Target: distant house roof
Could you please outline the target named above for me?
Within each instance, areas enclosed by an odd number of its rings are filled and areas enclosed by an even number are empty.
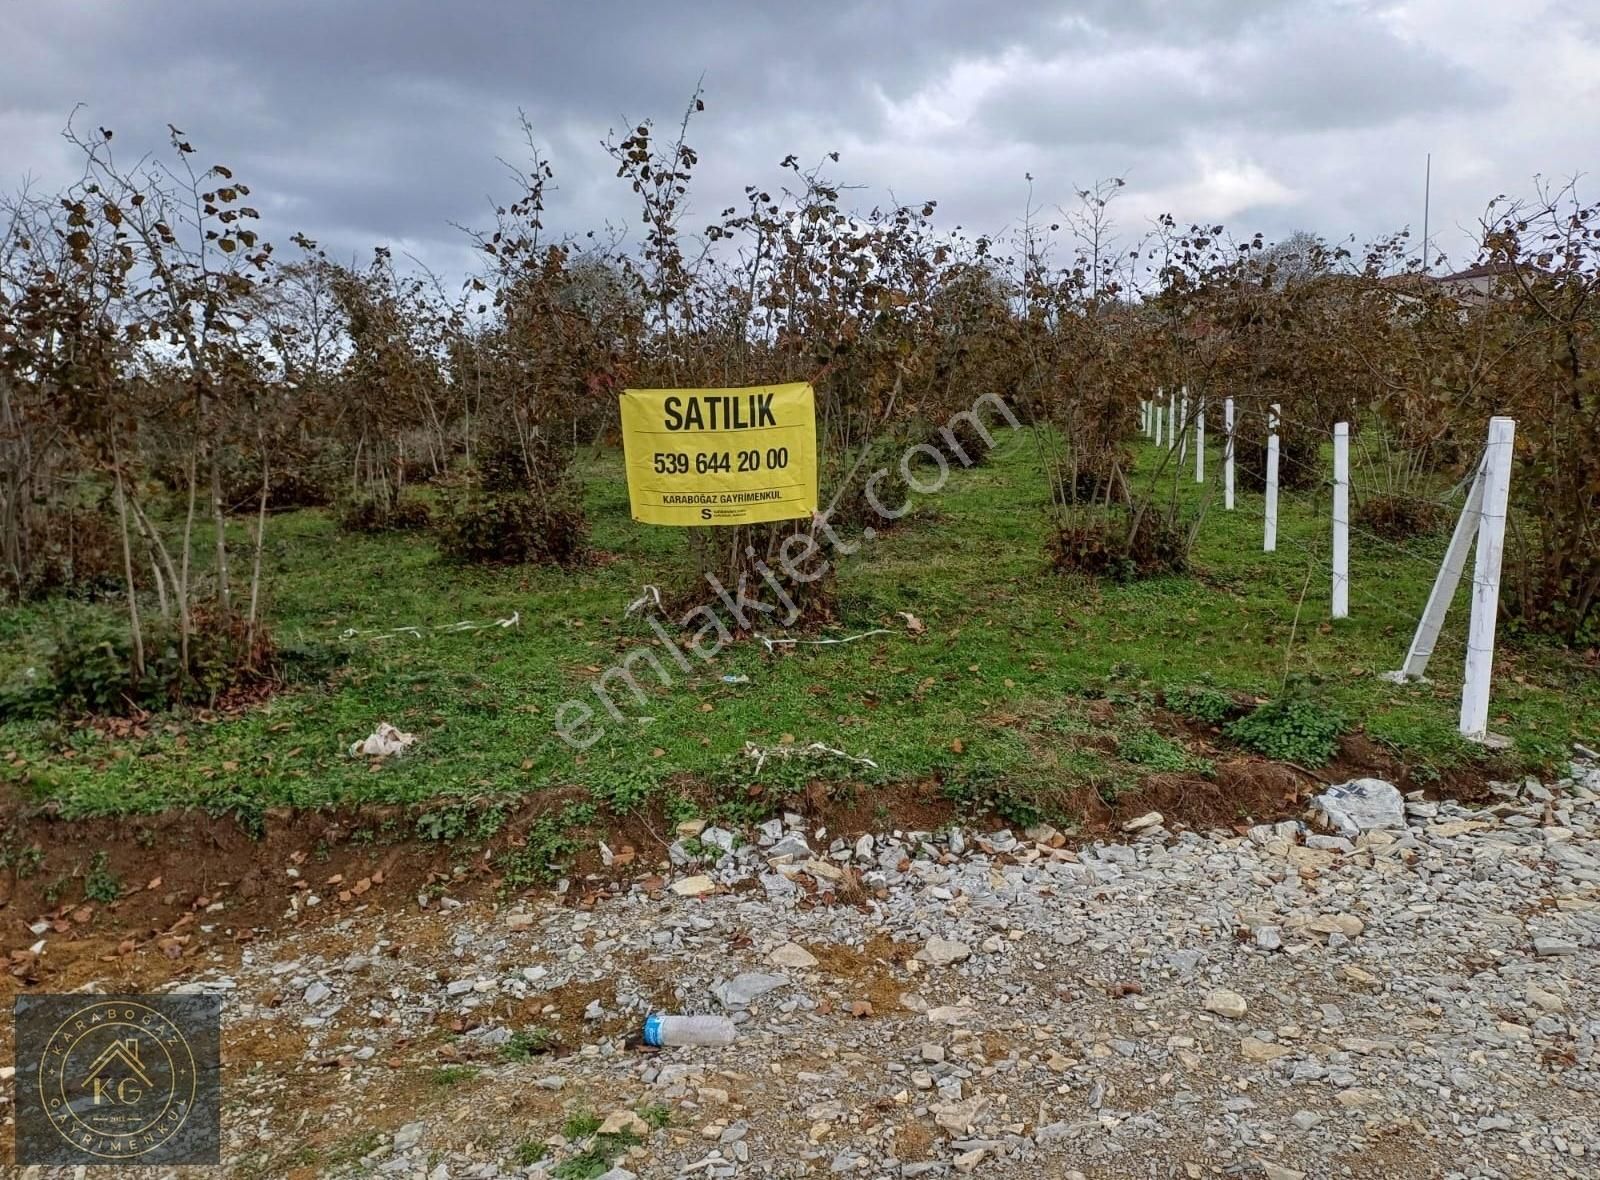
[[[1516,273],[1517,267],[1511,262],[1497,261],[1473,266],[1444,276],[1434,276],[1435,281],[1448,283],[1509,275]]]

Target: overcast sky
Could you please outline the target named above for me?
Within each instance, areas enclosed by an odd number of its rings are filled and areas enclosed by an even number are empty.
[[[1130,238],[1163,211],[1274,237],[1305,227],[1335,239],[1422,224],[1424,154],[1432,151],[1434,244],[1460,263],[1471,259],[1470,231],[1493,194],[1528,192],[1534,173],[1563,178],[1600,164],[1600,4],[1593,0],[1057,0],[871,0],[623,2],[619,0],[383,0],[265,0],[256,4],[15,0],[0,7],[0,181],[55,187],[76,175],[72,152],[58,134],[75,103],[86,128],[114,127],[121,153],[162,145],[167,122],[184,129],[206,162],[226,162],[247,183],[285,257],[290,232],[302,229],[344,259],[387,243],[455,273],[469,257],[452,222],[486,223],[490,196],[511,196],[496,156],[523,158],[515,114],[525,109],[558,175],[549,221],[561,230],[636,223],[630,193],[598,146],[607,131],[647,117],[673,124],[702,74],[707,105],[689,137],[703,157],[689,225],[702,227],[748,183],[780,184],[777,162],[791,151],[808,161],[838,149],[837,178],[863,187],[855,202],[938,199],[943,224],[1002,234],[1020,220],[1030,171],[1040,203],[1070,202],[1073,189],[1114,174],[1129,180],[1115,216]]]

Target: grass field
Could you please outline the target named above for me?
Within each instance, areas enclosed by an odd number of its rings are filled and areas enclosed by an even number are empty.
[[[954,474],[943,493],[922,499],[909,524],[865,545],[842,565],[836,624],[812,638],[889,628],[857,643],[767,650],[745,641],[663,689],[640,667],[649,707],[618,698],[627,718],[581,753],[554,736],[553,721],[563,699],[588,699],[590,680],[651,633],[622,612],[644,584],[686,578],[686,545],[677,531],[632,523],[617,452],[585,457],[581,466],[599,561],[585,569],[463,569],[440,561],[427,535],[346,536],[320,511],[276,516],[269,527],[270,617],[278,642],[338,650],[347,658],[326,683],[289,688],[257,706],[219,716],[151,717],[132,733],[57,722],[13,722],[0,728],[0,768],[29,797],[77,817],[194,806],[224,809],[493,795],[575,787],[619,811],[689,781],[744,787],[753,777],[743,746],[820,743],[875,761],[876,770],[836,759],[768,761],[762,782],[824,777],[872,785],[936,778],[950,791],[1047,800],[1052,784],[1090,778],[1113,792],[1149,771],[1206,770],[1181,742],[1151,731],[1147,714],[1161,691],[1192,683],[1272,697],[1292,678],[1418,768],[1441,771],[1480,754],[1455,736],[1466,617],[1464,589],[1432,662],[1433,685],[1396,687],[1376,675],[1399,664],[1443,547],[1444,535],[1394,547],[1358,532],[1352,539],[1351,619],[1328,624],[1327,494],[1284,498],[1278,553],[1261,553],[1261,497],[1242,493],[1236,513],[1212,504],[1202,526],[1193,576],[1122,586],[1061,577],[1045,566],[1045,486],[1029,434],[1009,432],[988,465]],[[1514,738],[1516,759],[1541,766],[1600,732],[1595,669],[1571,653],[1502,645],[1496,669],[1491,727]],[[7,675],[16,675],[84,605],[58,602],[0,613]],[[412,752],[375,769],[345,751],[383,719],[419,735]],[[520,627],[428,632],[431,627],[516,613]],[[422,637],[343,633],[384,633],[402,625],[423,628]],[[1197,502],[1205,491],[1184,479],[1178,493]],[[911,635],[900,612],[915,614],[927,630]],[[1094,729],[1111,730],[1112,742],[1079,741]],[[1090,712],[1087,701],[1110,697],[1118,708]],[[1150,447],[1139,458],[1148,471],[1158,456]]]

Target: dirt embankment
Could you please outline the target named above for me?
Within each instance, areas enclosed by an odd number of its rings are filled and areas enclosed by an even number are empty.
[[[182,976],[218,952],[226,958],[267,930],[321,922],[360,907],[417,907],[419,895],[465,898],[506,888],[500,855],[525,849],[540,822],[579,797],[571,791],[481,802],[498,810],[492,833],[481,839],[428,840],[418,834],[428,810],[380,806],[311,811],[273,809],[253,832],[232,815],[174,812],[109,819],[65,820],[12,794],[0,796],[0,949],[5,990],[68,990],[90,982],[136,990]],[[1359,735],[1346,739],[1336,763],[1318,772],[1244,755],[1218,756],[1214,775],[1153,774],[1109,803],[1092,784],[1064,787],[1059,805],[1083,818],[1068,842],[1099,839],[1132,817],[1160,810],[1169,828],[1231,828],[1298,815],[1321,785],[1367,774],[1386,778],[1407,790],[1413,785],[1406,765]],[[935,780],[883,789],[819,781],[792,795],[770,800],[771,810],[800,812],[831,839],[891,828],[931,831],[956,823],[980,829],[1002,826],[1003,819],[958,808]],[[674,827],[659,810],[602,816],[592,828],[569,833],[578,847],[567,866],[569,905],[591,905],[622,881],[652,874],[664,858]],[[1484,797],[1491,769],[1480,766],[1428,786],[1467,802]],[[1215,735],[1195,726],[1187,740],[1207,748]]]

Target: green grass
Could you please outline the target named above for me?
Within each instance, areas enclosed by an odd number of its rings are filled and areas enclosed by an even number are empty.
[[[1040,746],[1055,750],[1047,773],[1120,790],[1134,774],[1188,755],[1138,744],[1124,757],[1094,756],[1059,729],[1023,733],[1015,718],[1063,715],[1063,703],[1108,694],[1127,711],[1123,737],[1169,685],[1272,698],[1292,676],[1380,743],[1440,774],[1478,753],[1454,738],[1466,620],[1466,587],[1453,608],[1425,685],[1393,686],[1376,675],[1400,662],[1444,544],[1443,535],[1392,547],[1358,534],[1352,540],[1351,619],[1328,624],[1327,495],[1284,497],[1278,553],[1261,553],[1261,497],[1242,493],[1235,513],[1212,503],[1201,527],[1193,574],[1120,586],[1058,576],[1044,564],[1046,490],[1032,442],[1021,432],[1005,439],[988,466],[961,473],[918,511],[931,517],[871,542],[843,563],[834,636],[885,626],[895,632],[849,644],[766,650],[748,641],[693,669],[665,689],[640,665],[647,706],[619,697],[625,716],[584,752],[565,745],[552,728],[563,700],[593,700],[591,679],[651,636],[622,612],[644,584],[684,584],[689,558],[682,534],[631,522],[618,453],[586,454],[581,464],[595,545],[607,558],[585,569],[462,569],[441,561],[427,535],[342,536],[321,511],[274,516],[269,525],[269,618],[280,643],[343,649],[349,660],[325,683],[288,689],[259,707],[218,719],[172,717],[121,739],[53,720],[0,725],[0,773],[71,818],[193,806],[236,811],[257,823],[265,807],[356,802],[430,803],[418,832],[438,839],[486,839],[499,829],[495,797],[578,787],[601,813],[632,810],[682,772],[703,783],[768,786],[764,799],[817,775],[871,785],[938,778],[954,795],[1016,794],[1020,812],[1041,777]],[[1574,738],[1593,741],[1600,728],[1594,670],[1557,649],[1500,645],[1490,721],[1529,765],[1556,764]],[[87,607],[57,602],[0,611],[0,680],[38,664],[53,626]],[[746,742],[776,746],[787,735],[873,758],[876,771],[838,761],[769,761],[757,777],[741,753]],[[375,772],[345,751],[383,719],[419,735],[416,747]],[[513,872],[530,881],[558,872],[571,850],[554,830],[540,833]],[[521,626],[457,632],[428,630],[458,621],[503,618],[516,611]],[[1192,508],[1204,493],[1185,477],[1175,491]],[[927,634],[907,635],[898,611],[918,615]],[[759,800],[729,807],[732,819],[770,805]],[[376,637],[402,625],[423,628],[421,636]],[[1150,472],[1158,452],[1140,448],[1141,471]]]
[[[562,1136],[569,1141],[578,1141],[594,1135],[602,1124],[602,1119],[592,1111],[580,1109],[568,1116],[562,1127]]]
[[[537,1026],[516,1030],[500,1050],[502,1060],[519,1063],[526,1062],[537,1056],[549,1053],[559,1046],[559,1036],[552,1029]]]
[[[463,1065],[448,1065],[436,1068],[430,1076],[430,1081],[436,1086],[442,1088],[451,1088],[471,1081],[477,1077],[479,1070],[475,1067]]]
[[[663,1129],[670,1125],[672,1117],[671,1108],[664,1104],[658,1103],[652,1103],[639,1108],[637,1112],[641,1119],[650,1127],[655,1130]]]
[[[530,1167],[544,1159],[548,1152],[546,1145],[531,1139],[526,1139],[518,1142],[512,1152],[512,1160],[518,1167]]]

